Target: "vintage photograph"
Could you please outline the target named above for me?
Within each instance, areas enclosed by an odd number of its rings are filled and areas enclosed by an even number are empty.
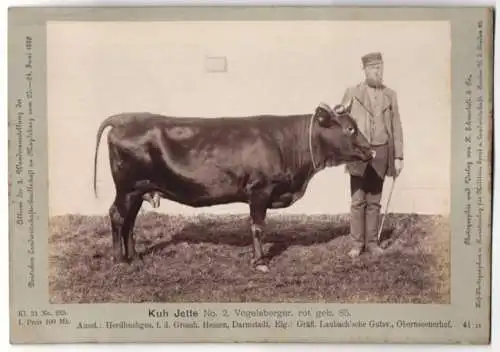
[[[49,227],[48,246],[48,291],[51,304],[169,302],[389,303],[450,304],[451,208],[451,29],[449,21],[306,21],[47,21],[46,50]]]

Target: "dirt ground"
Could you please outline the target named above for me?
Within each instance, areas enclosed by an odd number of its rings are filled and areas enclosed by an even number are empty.
[[[151,302],[327,302],[350,303],[364,302],[411,303],[450,303],[450,232],[448,218],[411,214],[389,214],[382,237],[387,248],[379,258],[367,253],[355,259],[346,256],[351,244],[347,215],[309,215],[305,216],[273,215],[267,218],[264,249],[270,258],[269,273],[254,271],[251,266],[252,244],[248,215],[215,215],[173,216],[149,212],[138,217],[135,229],[137,250],[144,254],[142,259],[128,264],[113,264],[111,260],[111,236],[108,217],[67,215],[52,218],[50,224],[50,294],[52,303]]]

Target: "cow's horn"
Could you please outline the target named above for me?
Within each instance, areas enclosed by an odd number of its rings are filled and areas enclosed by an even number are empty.
[[[345,108],[345,111],[350,111],[353,103],[353,98],[351,98],[348,103],[344,108]]]
[[[334,108],[335,113],[339,115],[344,113],[346,110],[346,108],[341,104],[337,105]]]

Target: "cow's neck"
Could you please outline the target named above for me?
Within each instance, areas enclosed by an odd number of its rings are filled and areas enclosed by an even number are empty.
[[[306,173],[310,178],[316,173],[325,168],[326,164],[326,160],[320,144],[318,141],[318,136],[317,129],[311,123],[312,116],[307,114],[306,118],[301,120],[299,128],[296,129],[297,133],[289,143],[294,147],[290,148],[295,152],[292,154],[291,167],[296,170],[300,170]]]

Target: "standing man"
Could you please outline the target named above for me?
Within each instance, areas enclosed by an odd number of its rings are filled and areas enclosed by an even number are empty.
[[[359,256],[364,250],[376,254],[382,254],[382,249],[378,246],[377,235],[379,225],[381,204],[380,204],[385,176],[396,178],[400,173],[403,167],[403,133],[399,114],[396,92],[383,85],[383,62],[381,52],[365,54],[361,59],[365,75],[365,80],[357,85],[346,90],[342,102],[345,106],[352,98],[351,116],[357,121],[360,132],[364,134],[376,152],[375,158],[369,162],[358,162],[350,163],[346,166],[350,176],[351,200],[351,215],[350,232],[355,243],[348,254],[353,258]]]

